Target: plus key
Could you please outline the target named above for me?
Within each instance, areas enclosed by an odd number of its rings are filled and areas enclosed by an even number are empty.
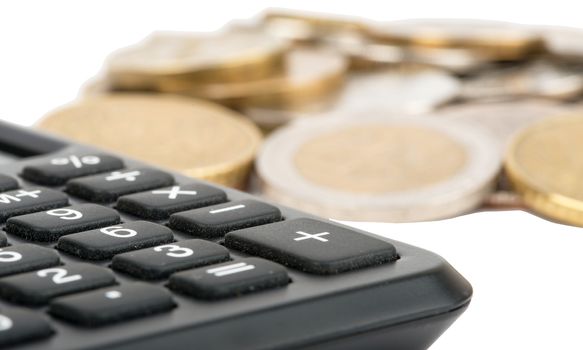
[[[334,274],[343,272],[386,263],[398,259],[396,249],[391,243],[352,229],[325,221],[307,218],[301,218],[229,232],[225,237],[225,245],[230,248],[242,251],[251,255],[255,255],[270,259],[305,272],[317,274]]]

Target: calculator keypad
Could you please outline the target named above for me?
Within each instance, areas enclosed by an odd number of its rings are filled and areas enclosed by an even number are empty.
[[[7,303],[36,307],[48,305],[48,314],[81,327],[95,327],[171,311],[176,305],[171,291],[183,295],[182,300],[217,300],[284,288],[292,282],[284,265],[309,273],[331,274],[387,262],[396,259],[396,252],[390,244],[323,221],[308,219],[286,220],[278,207],[258,200],[250,199],[229,201],[226,191],[207,184],[192,182],[175,184],[173,175],[151,168],[124,168],[123,162],[118,158],[99,153],[64,155],[31,163],[20,172],[27,181],[56,187],[52,189],[37,187],[18,189],[18,180],[0,175],[0,221],[6,224],[0,232],[0,298]],[[48,324],[39,314],[42,310],[32,313],[16,309],[12,315],[0,309],[0,341],[18,342],[50,335]],[[235,249],[251,257],[232,256],[228,248]],[[112,260],[108,267],[88,262]],[[162,283],[126,282],[131,278]],[[31,243],[21,244],[16,237],[33,242],[43,242],[36,245]],[[12,338],[2,337],[2,331],[14,332]],[[30,316],[30,326],[22,321]],[[63,265],[57,250],[63,253]],[[72,196],[73,206],[67,194]]]
[[[21,304],[38,306],[47,304],[50,300],[56,297],[68,294],[75,293],[107,286],[115,283],[115,278],[113,274],[109,269],[85,263],[77,263],[64,266],[53,267],[23,274],[8,277],[0,280],[0,297],[12,302]]]
[[[42,212],[34,213],[11,218],[7,221],[6,230],[9,234],[13,234],[32,241],[48,242],[57,240],[61,236],[68,234],[116,224],[121,220],[119,214],[114,210],[110,208],[94,204],[80,204],[62,208],[54,209]]]
[[[208,207],[191,210],[175,214],[170,217],[169,226],[174,229],[185,232],[197,237],[210,238],[222,237],[227,233],[231,231],[248,227],[262,225],[273,222],[280,221],[282,217],[280,210],[276,207],[265,203],[254,200],[241,200]]]
[[[77,325],[92,327],[110,324],[134,318],[146,316],[169,311],[176,306],[170,294],[165,288],[144,283],[132,283],[60,298],[52,302],[49,309],[49,313]]]
[[[223,262],[229,259],[229,251],[224,247],[218,244],[198,239],[193,239],[174,243],[162,245],[155,247],[126,253],[115,256],[112,261],[112,268],[141,279],[148,280],[165,279],[175,272],[207,265]]]
[[[63,251],[83,259],[92,260],[98,260],[111,259],[114,255],[125,252],[153,246],[173,241],[173,235],[171,230],[164,226],[150,222],[144,221],[136,221],[74,234],[62,237],[58,241],[57,248]]]
[[[126,212],[145,219],[160,220],[167,219],[171,214],[195,208],[205,207],[211,205],[225,202],[227,199],[226,193],[220,189],[206,185],[191,183],[193,184],[178,185],[170,187],[157,189],[152,191],[124,196],[119,199],[116,207],[118,210]]]
[[[98,154],[85,154],[79,155],[73,154],[57,156],[48,160],[42,160],[23,168],[22,177],[32,182],[43,185],[56,186],[65,184],[68,180],[79,177],[121,169],[124,165],[121,159],[109,155],[96,153]]]
[[[70,203],[68,198],[64,193],[46,188],[42,188],[29,188],[0,193],[0,223],[4,222],[10,217],[66,206]]]
[[[128,194],[150,190],[163,187],[171,186],[174,182],[173,176],[165,172],[150,168],[134,168],[103,174],[89,176],[71,180],[67,183],[66,188],[67,192],[80,198],[93,202],[103,203],[112,202],[118,199],[118,197]]]
[[[177,273],[171,276],[169,283],[169,287],[178,292],[202,299],[207,299],[211,300],[237,296],[285,286],[290,282],[290,280],[284,267],[276,263],[258,258],[246,258],[220,264]]]

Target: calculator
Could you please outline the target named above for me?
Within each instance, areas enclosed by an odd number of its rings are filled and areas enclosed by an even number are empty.
[[[433,253],[270,202],[239,191],[194,179],[116,154],[2,122],[0,134],[0,348],[58,350],[91,349],[426,349],[467,309],[473,292],[470,284],[442,258]]]

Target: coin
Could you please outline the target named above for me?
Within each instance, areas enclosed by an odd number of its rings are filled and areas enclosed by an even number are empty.
[[[567,61],[573,61],[579,63],[583,60],[583,30],[575,28],[563,27],[554,27],[549,26],[537,28],[544,41],[546,50],[552,55]]]
[[[293,123],[274,132],[266,141],[260,152],[257,162],[257,172],[262,181],[262,192],[270,199],[324,216],[346,220],[385,221],[399,222],[438,219],[458,215],[478,206],[491,191],[501,162],[499,153],[495,151],[495,142],[487,133],[464,124],[422,117],[389,117],[381,112],[368,111],[355,115],[339,116],[300,123]]]
[[[107,75],[112,87],[120,89],[159,90],[161,82],[166,86],[173,84],[184,84],[192,81],[201,82],[217,82],[244,81],[268,77],[281,71],[286,44],[282,41],[262,33],[248,30],[234,32],[223,32],[212,34],[155,33],[137,45],[117,51],[109,57],[107,64]]]
[[[249,121],[237,113],[205,101],[176,97],[123,94],[90,97],[49,113],[39,122],[38,127],[80,142],[94,145],[160,166],[179,171],[188,175],[234,187],[243,187],[262,137],[259,130]]]
[[[484,209],[491,210],[500,210],[521,209],[525,209],[524,203],[520,195],[514,192],[510,191],[495,191],[486,198],[483,205]]]
[[[504,69],[494,69],[486,70],[472,78],[468,79],[463,85],[461,97],[467,99],[514,99],[524,97],[541,97],[562,100],[571,100],[583,94],[583,67],[577,67],[540,60],[529,63]]]
[[[461,86],[459,80],[450,74],[442,70],[413,67],[409,68],[399,69],[390,69],[368,73],[355,74],[349,77],[345,86],[340,93],[334,106],[334,110],[351,110],[374,109],[387,110],[395,112],[412,114],[428,112],[441,105],[454,99],[458,96]]]
[[[549,218],[574,225],[583,226],[583,187],[580,182],[583,177],[583,159],[579,151],[583,148],[583,114],[579,113],[573,115],[545,120],[530,127],[519,134],[514,140],[507,153],[505,164],[506,171],[516,191],[520,193],[526,205],[535,211]]]
[[[332,93],[342,85],[348,62],[342,56],[328,50],[312,49],[293,49],[286,55],[284,75],[262,80],[234,83],[191,85],[186,85],[179,87],[162,87],[165,91],[208,99],[226,105],[234,107],[249,106],[296,106],[319,100]]]
[[[486,130],[494,136],[497,142],[496,148],[499,152],[504,153],[513,135],[537,121],[563,114],[571,110],[564,105],[552,102],[533,99],[525,99],[527,100],[510,101],[494,103],[468,103],[444,108],[433,114],[433,116],[441,120],[454,120],[460,122],[464,122]]]
[[[363,19],[337,16],[307,12],[296,12],[287,10],[269,9],[263,15],[261,22],[265,30],[273,35],[290,40],[301,41],[305,42],[327,40],[334,37],[339,38],[356,34],[367,32],[367,25]]]
[[[428,112],[456,98],[461,88],[460,83],[457,78],[442,70],[416,67],[405,67],[398,69],[387,69],[378,71],[354,73],[348,77],[344,85],[338,93],[330,99],[310,104],[301,109],[279,108],[244,108],[243,112],[264,129],[270,130],[294,120],[312,120],[326,115],[374,109],[397,114],[419,114]]]
[[[526,27],[511,23],[481,20],[443,19],[419,19],[415,20],[406,20],[383,23],[370,28],[369,35],[379,40],[404,45],[434,47],[455,47],[473,49],[485,58],[492,60],[520,60],[540,51],[542,47],[542,41],[538,34]]]

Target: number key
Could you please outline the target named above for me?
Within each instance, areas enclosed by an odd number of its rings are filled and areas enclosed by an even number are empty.
[[[48,303],[51,299],[55,297],[102,287],[111,285],[115,283],[115,279],[113,274],[109,269],[85,263],[77,263],[64,266],[50,268],[24,274],[4,278],[0,280],[0,296],[6,300],[20,304],[31,305],[43,305]]]
[[[2,311],[0,314],[0,347],[18,344],[24,342],[48,337],[54,333],[48,322],[44,317],[33,311],[10,308],[12,309]]]
[[[61,238],[60,238],[56,248],[83,259],[94,260],[100,260],[109,259],[115,255],[121,253],[153,246],[173,241],[173,234],[171,230],[164,226],[145,221],[137,221],[69,235]]]
[[[163,279],[178,271],[217,263],[225,261],[229,259],[229,253],[227,249],[220,245],[200,239],[195,239],[169,244],[163,245],[152,248],[121,254],[114,257],[112,261],[112,268],[142,279],[150,280]]]
[[[0,249],[0,277],[40,269],[57,265],[60,263],[60,259],[58,255],[54,250],[30,244],[20,244]]]
[[[82,204],[64,208],[60,208],[38,213],[29,214],[11,218],[7,221],[6,232],[34,241],[54,241],[64,235],[68,234],[116,224],[120,222],[119,214],[113,209],[93,204]]]

